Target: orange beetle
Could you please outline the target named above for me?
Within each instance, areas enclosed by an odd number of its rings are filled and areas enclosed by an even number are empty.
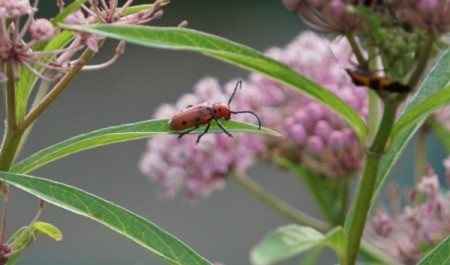
[[[195,144],[198,144],[202,136],[208,132],[212,120],[215,120],[218,126],[230,137],[232,136],[223,126],[218,120],[221,119],[230,120],[231,114],[248,113],[253,114],[257,118],[260,130],[261,124],[259,117],[253,111],[231,111],[229,106],[238,88],[242,87],[242,81],[238,81],[235,88],[226,105],[222,103],[215,103],[211,106],[206,102],[192,106],[193,105],[188,106],[186,109],[172,116],[172,117],[169,121],[169,125],[172,130],[176,131],[188,130],[179,134],[178,139],[203,125],[207,124],[205,130],[198,137]]]

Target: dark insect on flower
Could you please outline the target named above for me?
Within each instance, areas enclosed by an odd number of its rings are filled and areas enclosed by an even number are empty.
[[[365,86],[378,92],[404,93],[408,93],[412,90],[410,87],[396,80],[385,77],[379,76],[366,71],[358,70],[345,69],[348,74],[351,78],[353,83],[357,86]]]
[[[198,136],[196,143],[198,144],[201,137],[207,133],[210,127],[211,121],[215,120],[217,124],[221,129],[224,132],[230,137],[232,136],[223,126],[218,120],[221,119],[230,120],[231,114],[248,113],[253,114],[257,118],[260,130],[261,124],[259,117],[253,111],[231,111],[229,106],[238,88],[242,87],[242,81],[238,81],[235,88],[226,105],[222,103],[215,103],[211,106],[206,102],[192,106],[189,106],[184,110],[177,114],[173,115],[169,122],[170,128],[173,130],[178,131],[190,129],[182,133],[177,137],[179,138],[198,128],[202,125],[207,125],[203,133]]]

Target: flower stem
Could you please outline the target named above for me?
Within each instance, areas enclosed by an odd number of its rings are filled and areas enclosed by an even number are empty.
[[[2,144],[0,152],[0,171],[8,171],[12,164],[16,156],[17,149],[22,135],[23,131],[18,128],[16,116],[16,107],[15,78],[13,70],[13,66],[10,62],[6,64],[6,69],[8,80],[5,91],[6,91],[5,101],[6,109],[6,126]]]
[[[383,116],[374,141],[368,149],[366,158],[364,171],[354,198],[353,202],[355,205],[354,210],[350,212],[347,218],[345,226],[348,232],[348,241],[347,252],[349,265],[355,264],[356,259],[365,224],[371,205],[381,158],[383,156],[394,121],[396,114],[398,103],[389,102],[385,102],[384,107]]]
[[[85,64],[91,59],[95,52],[89,49],[86,49],[79,60],[79,62],[73,67],[71,71],[66,74],[55,86],[37,106],[28,113],[25,118],[24,123],[24,128],[28,128],[32,124],[34,123],[36,119],[40,116],[61,93],[71,82],[74,78],[82,69]]]
[[[350,44],[350,45],[355,56],[358,62],[359,67],[365,68],[363,69],[366,70],[367,66],[367,62],[365,59],[360,47],[352,33],[349,33],[345,35]]]
[[[232,175],[237,182],[253,195],[285,216],[293,220],[297,223],[302,225],[309,226],[321,232],[327,232],[331,227],[327,224],[300,211],[296,209],[290,205],[272,195],[251,179],[243,173],[234,171]]]

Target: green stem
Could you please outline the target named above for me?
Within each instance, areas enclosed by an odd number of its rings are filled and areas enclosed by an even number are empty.
[[[418,184],[422,178],[425,174],[426,153],[426,133],[427,129],[426,128],[426,124],[419,129],[419,130],[417,134],[418,139],[417,143],[416,160],[416,181]]]
[[[50,105],[61,93],[71,82],[74,78],[82,69],[85,64],[91,59],[95,52],[89,49],[86,49],[80,58],[78,63],[61,79],[39,104],[26,115],[24,122],[24,128],[27,128],[32,125],[35,121]],[[98,45],[101,46],[103,42]]]
[[[13,66],[11,62],[6,63],[6,68],[8,79],[6,90],[6,107],[7,123],[7,127],[12,131],[17,131],[18,128],[17,124],[16,111],[16,95],[15,78],[14,73]]]
[[[349,42],[353,52],[357,60],[360,67],[364,68],[364,70],[367,70],[367,61],[366,61],[358,43],[357,42],[353,34],[351,33],[347,33],[345,36]]]
[[[300,211],[272,195],[255,182],[248,177],[243,173],[234,171],[232,175],[236,181],[248,191],[263,202],[270,206],[279,212],[283,215],[293,220],[297,223],[304,225],[309,226],[321,232],[329,231],[331,227],[327,224]]]
[[[349,189],[350,181],[346,179],[342,179],[341,184],[341,194],[340,192],[342,202],[341,203],[341,207],[340,211],[341,215],[341,224],[344,224],[348,206],[348,193]]]
[[[378,130],[372,145],[368,148],[367,153],[364,170],[360,183],[359,188],[356,193],[353,202],[356,203],[354,211],[349,213],[347,218],[345,227],[348,228],[348,244],[347,249],[349,265],[355,264],[356,259],[366,220],[370,209],[381,158],[384,153],[386,146],[396,115],[398,104],[391,102],[385,102],[384,107],[383,116]]]
[[[435,35],[431,32],[428,37],[427,41],[423,49],[421,54],[417,65],[410,77],[410,79],[408,83],[407,84],[410,88],[414,89],[419,81],[426,67],[430,57],[435,39]]]
[[[18,128],[16,116],[16,107],[15,78],[12,64],[9,61],[6,65],[6,69],[8,80],[6,87],[6,95],[5,99],[6,111],[6,125],[5,132],[0,152],[0,171],[8,171],[15,159],[17,150],[23,131]]]
[[[375,135],[376,129],[378,127],[380,120],[380,113],[379,108],[380,104],[380,100],[376,92],[371,89],[370,89],[368,95],[369,93],[369,109],[367,126],[368,128],[367,132],[368,130],[367,140],[372,141]],[[369,47],[368,50],[368,58],[372,58],[376,58],[377,50],[373,47]],[[373,69],[376,70],[378,69],[378,61],[375,59],[376,60],[371,60],[367,63],[369,63],[369,69]]]

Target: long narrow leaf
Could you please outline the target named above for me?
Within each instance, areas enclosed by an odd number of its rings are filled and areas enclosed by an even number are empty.
[[[158,135],[174,133],[169,127],[167,118],[158,120],[152,120],[111,127],[98,130],[71,138],[44,149],[36,153],[22,161],[16,164],[11,168],[11,172],[20,173],[28,173],[35,169],[51,162],[74,153],[93,148],[110,144],[133,140],[145,138]],[[223,121],[222,124],[226,127],[229,132],[251,132],[271,134],[277,136],[277,133],[263,127],[260,129],[255,125],[234,121]],[[219,133],[223,131],[214,123],[212,123],[209,132],[215,132]],[[197,133],[202,132],[202,127],[192,132]]]
[[[118,25],[97,24],[99,25],[81,26],[65,26],[66,28],[76,30],[99,34],[113,38],[144,46],[165,49],[181,50],[197,52],[235,65],[253,71],[258,72],[271,78],[287,85],[317,100],[332,109],[347,121],[361,139],[364,139],[366,134],[366,127],[364,122],[357,112],[342,100],[328,90],[307,78],[299,74],[287,66],[276,61],[250,48],[232,41],[209,34],[189,29],[175,28],[165,28],[142,26]]]
[[[12,185],[29,193],[49,203],[69,211],[89,218],[111,229],[137,243],[165,261],[169,264],[190,265],[205,265],[212,264],[200,256],[179,240],[154,224],[135,214],[110,202],[78,189],[64,184],[36,177],[5,172],[0,172],[0,179],[4,180]]]
[[[443,240],[440,244],[431,251],[420,261],[419,261],[418,265],[432,265],[439,264],[446,265],[450,264],[450,236],[447,236],[447,238]]]
[[[392,130],[391,137],[393,142],[409,128],[413,127],[417,122],[422,121],[431,113],[444,106],[450,103],[450,87],[441,90],[429,97],[425,100],[412,108],[403,115],[398,120],[395,124]]]

